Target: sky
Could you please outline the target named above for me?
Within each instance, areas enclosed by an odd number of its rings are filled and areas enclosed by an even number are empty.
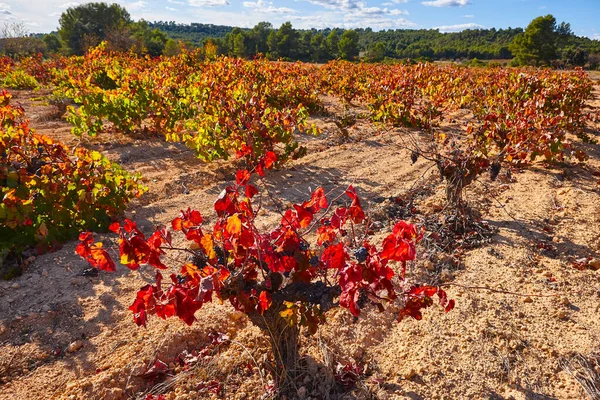
[[[129,12],[134,20],[143,19],[150,21],[175,21],[181,23],[199,22],[244,27],[251,27],[262,21],[269,21],[276,27],[289,20],[295,28],[370,28],[374,30],[391,29],[438,29],[443,32],[452,32],[472,28],[490,28],[525,27],[534,18],[541,15],[552,14],[559,21],[569,22],[575,34],[600,40],[600,0],[380,0],[127,0],[107,0],[123,5]],[[45,33],[58,29],[60,14],[69,7],[88,2],[84,0],[0,0],[0,20],[22,22],[31,33]]]

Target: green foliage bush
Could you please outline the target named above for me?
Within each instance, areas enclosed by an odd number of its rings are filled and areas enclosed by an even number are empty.
[[[0,92],[0,254],[17,254],[27,248],[36,246],[39,252],[50,249],[68,239],[75,237],[82,230],[103,230],[123,212],[129,200],[142,194],[145,189],[141,186],[138,175],[132,176],[97,152],[81,148],[71,149],[45,136],[36,134],[29,128],[22,109],[9,104],[11,97],[7,92]]]
[[[15,69],[17,70],[8,71],[0,77],[0,81],[1,85],[5,88],[12,89],[35,89],[39,88],[39,84],[37,80],[32,76],[28,74],[24,71],[20,69]]]

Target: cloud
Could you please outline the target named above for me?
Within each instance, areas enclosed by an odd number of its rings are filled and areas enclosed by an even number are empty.
[[[470,14],[466,14],[465,13],[464,18],[474,18],[474,15]]]
[[[246,1],[243,2],[243,6],[254,10],[260,13],[273,14],[292,14],[298,12],[295,10],[290,8],[284,7],[275,7],[272,2],[267,2],[264,0],[257,0],[256,2]]]
[[[178,9],[166,6],[165,5],[165,9],[168,11],[170,11],[174,12],[179,11]]]
[[[408,11],[402,10],[377,7],[368,7],[365,1],[357,0],[305,0],[312,4],[319,5],[326,8],[340,12],[344,12],[352,18],[373,16],[378,15],[388,15],[393,16],[404,15],[408,15]],[[405,2],[405,0],[393,0],[394,3]],[[390,5],[390,3],[386,3],[385,4]]]
[[[0,14],[7,15],[12,15],[11,8],[12,7],[8,4],[4,3],[0,3]]]
[[[318,5],[329,9],[349,11],[348,10],[360,9],[361,7],[365,8],[365,3],[359,0],[305,0],[312,4]]]
[[[76,2],[69,2],[62,4],[58,6],[58,8],[65,9],[72,7],[75,7],[80,5],[80,3]]]
[[[466,29],[478,29],[485,28],[484,26],[479,24],[473,23],[464,23],[466,24],[461,24],[442,26],[435,27],[434,29],[438,29],[439,31],[444,33],[453,32],[459,32]]]
[[[191,6],[196,7],[201,7],[206,6],[210,7],[225,6],[230,4],[228,0],[188,0],[188,4]]]
[[[143,9],[147,6],[147,2],[146,2],[142,0],[138,0],[140,1],[126,3],[124,7],[128,10],[136,11],[142,9]]]
[[[374,30],[389,29],[407,28],[416,26],[416,24],[404,18],[391,18],[390,15],[374,13],[371,10],[371,14],[356,12],[349,13],[329,12],[323,13],[316,15],[299,15],[289,16],[289,19],[293,22],[294,26],[303,29],[317,28],[318,29],[339,27],[344,29],[365,28],[369,27]]]
[[[420,4],[426,5],[424,6],[443,7],[462,7],[471,3],[470,0],[433,0],[431,1],[424,1]]]

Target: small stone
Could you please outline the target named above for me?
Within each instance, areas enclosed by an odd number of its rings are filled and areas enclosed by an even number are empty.
[[[235,311],[230,314],[230,319],[234,321],[237,321],[244,317],[245,314],[243,312]]]
[[[567,315],[567,312],[564,310],[560,310],[555,314],[557,318],[562,319],[566,319]]]
[[[445,283],[448,282],[452,281],[453,277],[452,273],[449,270],[445,269],[441,271],[440,277],[441,281]]]
[[[555,243],[560,243],[560,238],[558,237],[553,237],[552,241]]]
[[[533,303],[533,299],[529,296],[528,296],[526,297],[525,297],[523,301],[526,303]]]
[[[600,259],[598,258],[592,258],[588,263],[589,268],[595,270],[600,270]]]
[[[297,390],[297,394],[300,399],[304,399],[306,397],[307,391],[306,387],[302,386]]]
[[[436,268],[434,263],[432,261],[428,260],[425,262],[425,266],[427,270],[431,271],[435,271]]]
[[[567,297],[563,297],[560,299],[560,303],[565,306],[569,306],[571,304],[568,298]]]
[[[124,398],[124,393],[123,389],[119,388],[110,388],[105,391],[103,398],[105,400],[119,400],[123,398]]]
[[[21,287],[20,284],[16,283],[15,283],[11,285],[11,288],[15,289],[19,289]]]
[[[83,345],[83,342],[80,340],[76,340],[68,345],[67,350],[67,352],[72,353],[79,350]]]
[[[415,369],[411,369],[405,372],[404,372],[403,376],[406,380],[410,380],[416,376],[417,375],[417,371]]]
[[[546,271],[543,275],[546,277],[550,277],[548,278],[552,277],[552,273],[550,271]]]
[[[49,274],[49,272],[45,269],[43,269],[42,272],[42,276],[47,277]]]
[[[4,324],[0,324],[0,335],[4,334],[7,330],[6,326]]]

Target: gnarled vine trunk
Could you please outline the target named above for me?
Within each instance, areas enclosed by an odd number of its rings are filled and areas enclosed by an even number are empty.
[[[295,381],[298,375],[298,367],[300,359],[299,346],[299,337],[300,331],[298,325],[290,326],[285,319],[278,314],[286,308],[281,304],[277,304],[273,303],[271,307],[262,314],[255,312],[248,314],[249,318],[269,339],[275,362],[275,370],[272,371],[280,394],[295,394],[297,389]]]
[[[297,391],[296,378],[298,378],[301,358],[299,351],[300,344],[299,340],[300,330],[299,325],[291,325],[281,316],[281,312],[288,309],[283,302],[300,302],[311,305],[318,305],[323,314],[338,304],[332,301],[340,295],[341,289],[336,286],[329,286],[321,281],[306,283],[292,283],[272,293],[272,305],[261,314],[257,311],[248,313],[249,320],[260,329],[269,338],[275,363],[275,368],[273,375],[280,396],[286,395],[290,398],[295,398]],[[279,274],[270,274],[272,281],[274,276]]]

